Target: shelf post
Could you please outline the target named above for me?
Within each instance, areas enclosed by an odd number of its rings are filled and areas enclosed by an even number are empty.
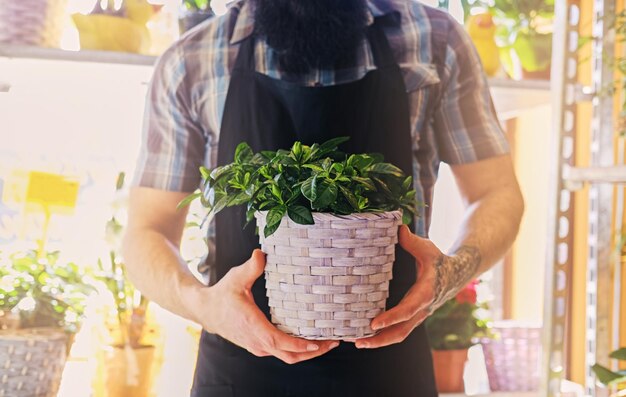
[[[563,176],[564,166],[574,166],[575,118],[578,83],[577,78],[578,61],[577,57],[578,39],[578,25],[580,17],[580,9],[577,0],[555,1],[555,19],[553,36],[551,81],[552,89],[553,123],[552,144],[553,161],[550,171],[550,180],[556,181],[550,188],[548,223],[547,262],[545,278],[543,354],[543,367],[542,394],[548,396],[559,396],[561,387],[561,383],[565,376],[567,315],[569,309],[572,261],[573,194],[567,189]]]

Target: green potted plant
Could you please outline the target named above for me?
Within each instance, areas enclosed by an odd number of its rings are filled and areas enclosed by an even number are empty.
[[[67,354],[73,340],[73,335],[78,331],[84,312],[86,299],[95,290],[82,268],[74,263],[61,261],[59,252],[50,252],[42,253],[33,250],[17,253],[1,258],[0,279],[0,350],[10,358],[0,370],[0,379],[7,377],[10,381],[0,383],[0,395],[9,395],[14,397],[39,396],[56,396]]]
[[[598,381],[604,386],[613,388],[612,393],[609,395],[612,397],[623,396],[626,389],[626,370],[613,371],[606,367],[599,364],[593,364],[592,369],[595,374]],[[623,347],[610,354],[610,358],[623,361],[626,361],[626,347]]]
[[[179,19],[179,25],[181,34],[189,30],[214,15],[214,13],[211,7],[211,0],[183,0],[182,3]]]
[[[288,150],[254,152],[245,142],[238,145],[232,163],[209,170],[202,168],[203,190],[188,197],[181,206],[199,197],[211,216],[230,206],[247,205],[248,222],[256,218],[262,249],[267,255],[265,278],[273,322],[285,332],[313,339],[349,339],[374,334],[369,325],[372,318],[384,310],[394,258],[398,226],[411,221],[418,207],[411,179],[395,166],[384,162],[380,154],[344,154],[337,147],[349,138],[341,137],[320,144],[307,145],[297,142]],[[324,320],[316,308],[326,313],[362,311],[366,313],[335,320]],[[319,304],[324,302],[337,302],[331,306]],[[294,310],[279,309],[292,306]]]
[[[552,30],[554,15],[554,0],[490,0],[484,2],[484,5],[494,17],[496,25],[496,42],[501,51],[502,64],[509,75],[515,79],[526,78],[549,79],[551,60],[552,36]]]
[[[439,392],[464,392],[463,375],[464,367],[467,360],[468,349],[479,342],[479,338],[490,335],[487,321],[476,314],[485,305],[477,304],[476,284],[474,280],[465,287],[452,299],[448,301],[434,312],[431,316],[426,319],[425,323],[433,356],[433,360],[437,387]]]
[[[119,173],[115,184],[117,197],[113,206],[114,212],[105,227],[106,238],[109,244],[109,251],[106,260],[99,259],[96,279],[102,283],[104,290],[109,292],[113,306],[112,311],[105,313],[106,340],[98,353],[98,377],[95,381],[96,397],[131,396],[135,397],[150,396],[152,384],[160,368],[160,363],[155,339],[157,334],[154,324],[147,321],[149,301],[128,280],[122,259],[118,252],[124,228],[121,220],[125,211],[126,203],[124,186],[125,174]]]

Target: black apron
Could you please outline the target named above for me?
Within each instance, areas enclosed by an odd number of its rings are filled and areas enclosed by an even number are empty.
[[[255,71],[254,34],[242,42],[231,77],[219,138],[218,165],[232,162],[236,146],[243,141],[248,142],[254,151],[288,149],[296,139],[306,144],[319,143],[334,137],[347,135],[352,138],[340,147],[346,153],[378,152],[384,154],[385,160],[398,166],[408,175],[412,174],[412,146],[408,100],[403,78],[382,28],[384,17],[380,17],[368,28],[367,35],[377,68],[358,81],[325,87],[309,87],[271,78]],[[430,350],[424,327],[419,325],[403,343],[377,349],[357,349],[353,343],[342,342],[339,347],[320,357],[292,365],[286,364],[274,357],[257,357],[217,335],[202,332],[192,397],[258,397],[379,396],[383,397],[436,396]],[[245,228],[245,206],[225,209],[216,216],[216,252],[215,261],[217,280],[223,277],[231,267],[244,263],[254,249],[260,247],[253,222]],[[395,306],[416,280],[415,260],[397,245],[387,308]],[[269,319],[269,311],[264,278],[260,277],[251,289],[256,303]]]

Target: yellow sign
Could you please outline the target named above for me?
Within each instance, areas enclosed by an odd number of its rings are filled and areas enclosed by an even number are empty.
[[[39,204],[43,206],[47,206],[51,212],[65,212],[74,208],[76,204],[80,185],[78,181],[65,176],[37,171],[30,171],[25,200],[27,204]]]

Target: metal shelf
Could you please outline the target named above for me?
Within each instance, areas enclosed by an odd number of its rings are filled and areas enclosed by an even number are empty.
[[[570,183],[577,183],[581,184],[586,183],[601,183],[622,184],[626,184],[626,165],[616,165],[614,166],[592,167],[564,167],[563,172],[563,178]]]
[[[550,104],[550,85],[549,81],[533,80],[517,81],[501,78],[489,79],[489,84],[499,119],[505,121],[517,117],[522,113],[533,108]],[[104,51],[92,51],[88,50],[74,51],[50,48],[43,48],[30,46],[0,45],[0,58],[19,59],[33,59],[110,64],[153,66],[158,57],[128,53]]]
[[[491,78],[489,83],[494,103],[499,119],[503,121],[515,118],[519,116],[524,112],[537,107],[549,105],[551,103],[550,82],[546,80],[526,80],[518,81],[500,78]]]
[[[18,59],[22,58],[27,59],[58,60],[63,61],[97,63],[148,66],[152,66],[158,57],[129,53],[106,51],[94,51],[88,50],[74,51],[51,48],[46,48],[31,46],[0,45],[0,57]]]

